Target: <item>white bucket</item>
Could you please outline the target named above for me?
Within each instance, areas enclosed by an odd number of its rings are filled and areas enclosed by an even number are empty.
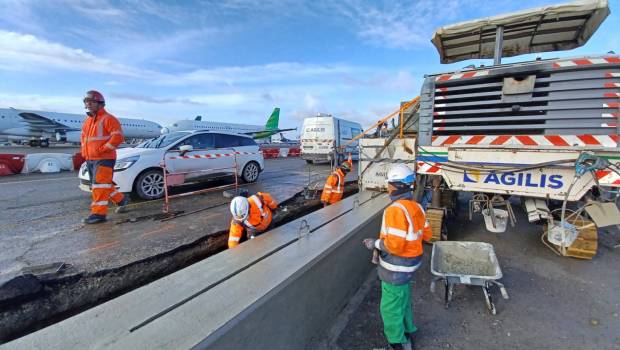
[[[501,209],[493,209],[494,214],[495,218],[495,226],[494,228],[491,216],[489,214],[489,209],[487,208],[482,211],[485,222],[486,228],[488,231],[498,233],[505,232],[507,226],[508,216],[508,211]]]

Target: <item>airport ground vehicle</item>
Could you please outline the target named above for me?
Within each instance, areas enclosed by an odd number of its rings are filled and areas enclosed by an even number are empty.
[[[317,116],[305,118],[302,126],[301,143],[301,157],[308,162],[337,160],[341,161],[345,158],[347,154],[352,153],[353,159],[357,160],[358,151],[357,148],[357,141],[347,144],[345,148],[340,147],[362,132],[362,128],[360,124],[331,116],[326,114],[319,113]]]
[[[620,184],[620,158],[618,117],[620,104],[620,56],[612,54],[582,57],[549,59],[507,64],[501,64],[501,57],[579,47],[586,42],[609,13],[606,1],[587,1],[543,8],[456,24],[438,29],[432,40],[439,52],[443,64],[474,58],[496,58],[493,66],[468,67],[458,71],[426,75],[417,104],[406,111],[408,123],[404,123],[402,137],[386,147],[393,138],[361,140],[362,163],[360,167],[362,188],[381,188],[386,169],[393,161],[402,161],[417,169],[421,186],[426,188],[433,206],[441,206],[444,193],[465,191],[481,194],[470,201],[471,209],[483,213],[495,206],[509,206],[508,196],[522,197],[530,221],[548,220],[550,228],[543,239],[560,246],[560,252],[570,246],[578,233],[575,228],[563,229],[568,213],[566,205],[586,198],[595,202],[604,202],[617,195]],[[547,204],[551,199],[563,202],[561,214],[555,217]],[[614,216],[618,210],[608,205]],[[588,208],[579,204],[579,210]]]
[[[166,168],[170,172],[193,172],[185,177],[185,182],[195,182],[233,174],[232,170],[236,158],[238,175],[246,182],[255,182],[264,167],[263,158],[255,141],[249,136],[234,134],[204,131],[181,131],[165,134],[131,148],[118,149],[113,181],[120,192],[132,192],[144,199],[155,199],[164,196],[164,180],[162,170],[162,160],[166,157]],[[84,164],[79,170],[80,188],[86,191],[90,191],[90,177]]]

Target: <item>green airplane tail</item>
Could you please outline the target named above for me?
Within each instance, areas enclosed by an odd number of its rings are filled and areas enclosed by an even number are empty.
[[[266,130],[274,130],[278,129],[279,121],[279,116],[280,108],[275,107],[273,111],[266,124],[265,127]]]

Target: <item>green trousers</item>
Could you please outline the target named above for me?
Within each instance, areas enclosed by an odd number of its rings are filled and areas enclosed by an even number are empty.
[[[411,298],[410,284],[394,285],[381,281],[382,291],[380,305],[380,311],[384,326],[384,333],[389,343],[405,343],[409,340],[405,337],[405,333],[412,333],[417,331],[417,327],[413,324],[413,318]]]

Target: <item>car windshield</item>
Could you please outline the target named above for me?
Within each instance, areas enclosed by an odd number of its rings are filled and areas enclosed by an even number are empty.
[[[162,148],[167,146],[180,139],[181,138],[186,136],[189,132],[175,132],[162,135],[157,138],[152,139],[144,142],[135,147],[142,148]]]

